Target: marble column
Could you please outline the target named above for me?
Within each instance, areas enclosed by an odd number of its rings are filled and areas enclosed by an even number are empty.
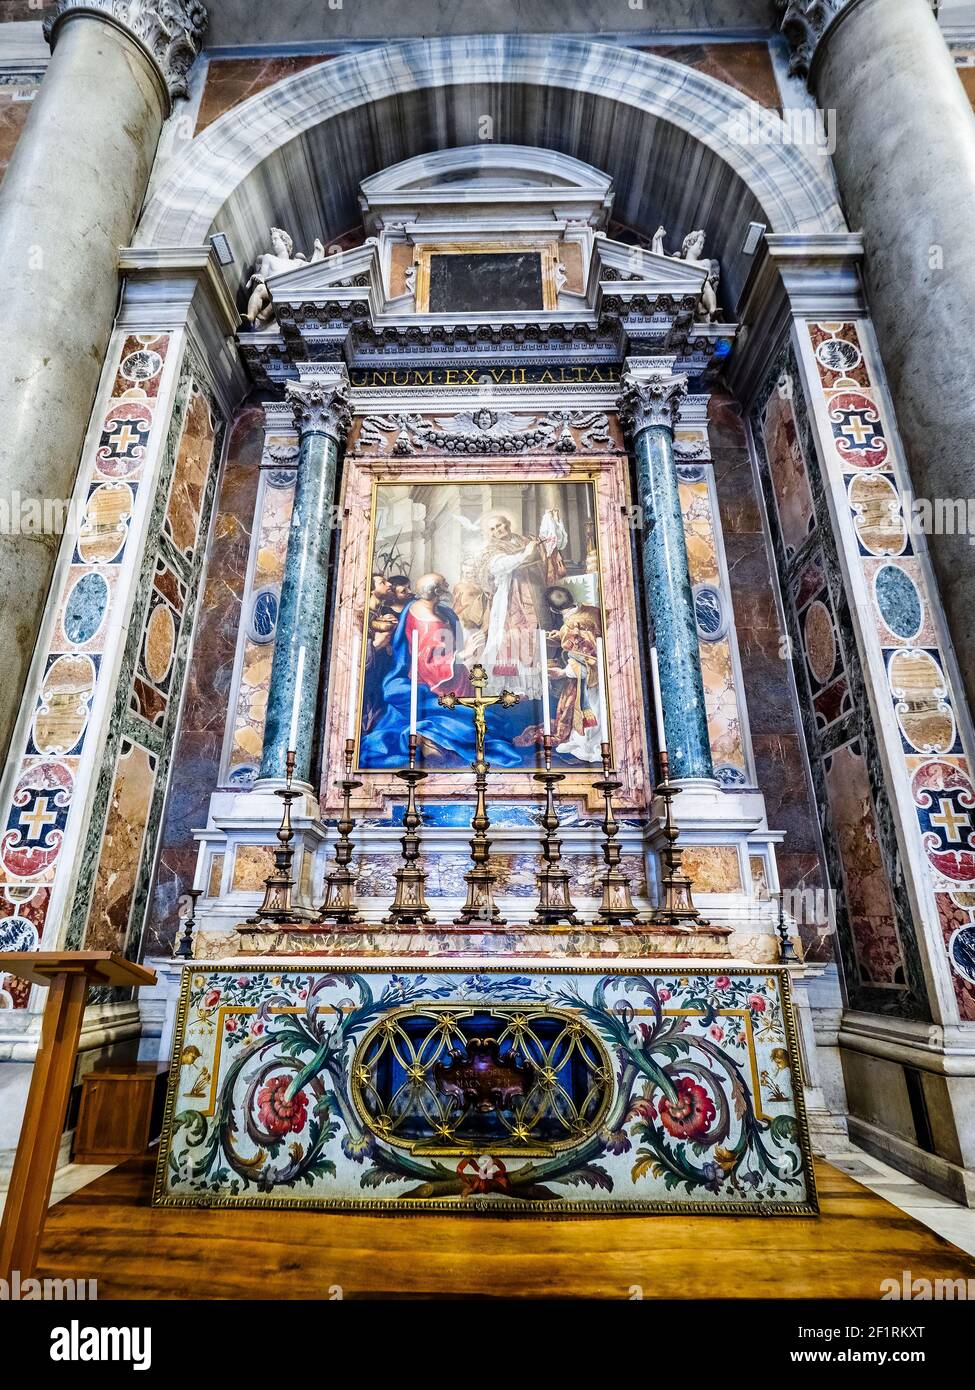
[[[619,406],[620,416],[636,464],[637,498],[641,522],[639,540],[646,596],[654,628],[659,662],[665,726],[672,777],[679,779],[714,779],[693,600],[675,463],[673,431],[680,403],[687,390],[687,378],[631,367],[624,376]]]
[[[298,472],[278,615],[260,775],[263,782],[283,781],[292,713],[298,689],[299,714],[294,781],[307,786],[310,781],[313,734],[325,633],[329,551],[332,539],[338,462],[351,419],[345,368],[323,369],[297,383],[289,382],[286,389],[300,437]],[[298,688],[300,649],[305,651]]]
[[[207,14],[194,0],[62,0],[44,23],[54,53],[0,190],[0,262],[5,270],[3,296],[4,350],[0,357],[0,502],[15,524],[25,502],[70,499],[118,300],[120,247],[128,244],[140,210],[162,126],[200,44]],[[50,582],[61,536],[20,530],[13,524],[0,532],[0,644],[4,652],[5,676],[0,685],[0,758],[7,752]]]
[[[864,232],[864,281],[916,494],[922,500],[975,498],[975,369],[968,310],[975,298],[975,238],[972,234],[972,209],[975,204],[975,118],[928,0],[791,0],[784,6],[783,29],[794,48],[793,70],[806,75],[819,107],[831,112],[837,142],[833,162],[850,227]],[[965,657],[975,646],[975,552],[967,533],[931,536],[929,547],[971,707],[975,708],[975,663]]]

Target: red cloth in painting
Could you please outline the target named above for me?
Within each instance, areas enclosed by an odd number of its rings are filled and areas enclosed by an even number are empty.
[[[408,650],[412,652],[413,632],[417,632],[418,659],[417,674],[419,685],[425,686],[437,695],[452,693],[462,696],[473,693],[467,669],[457,661],[454,633],[451,627],[435,614],[427,614],[414,603],[410,607],[406,617],[406,633]]]

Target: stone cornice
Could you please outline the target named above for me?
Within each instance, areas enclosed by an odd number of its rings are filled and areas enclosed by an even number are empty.
[[[69,19],[83,16],[102,20],[125,32],[143,50],[161,79],[170,100],[187,95],[186,75],[200,50],[207,21],[207,10],[198,0],[61,0],[43,22],[44,34],[53,51],[61,25]]]
[[[300,437],[312,434],[325,434],[334,439],[339,446],[343,445],[351,423],[352,411],[347,378],[344,373],[339,375],[304,376],[300,382],[286,382],[286,401],[291,407],[294,421]]]

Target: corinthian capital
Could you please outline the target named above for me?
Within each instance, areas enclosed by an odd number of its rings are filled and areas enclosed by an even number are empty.
[[[632,439],[649,427],[663,427],[673,431],[681,403],[688,390],[688,379],[684,376],[677,377],[666,374],[658,374],[640,377],[631,372],[625,372],[621,381],[622,389],[618,404],[620,422]]]
[[[207,21],[207,10],[198,0],[61,0],[43,21],[44,36],[53,50],[61,24],[70,18],[85,16],[102,20],[124,31],[143,49],[158,71],[171,99],[187,96],[186,75],[200,50]]]
[[[286,382],[286,399],[291,404],[296,426],[301,437],[310,434],[328,434],[340,445],[344,444],[351,423],[352,413],[347,384],[344,380],[311,378],[298,382]]]
[[[853,0],[776,0],[776,4],[782,15],[780,28],[792,47],[793,55],[790,64],[790,73],[808,76],[816,48],[826,31],[839,14],[851,4]]]

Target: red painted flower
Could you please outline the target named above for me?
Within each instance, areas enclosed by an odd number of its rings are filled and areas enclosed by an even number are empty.
[[[766,1007],[766,1002],[762,995],[757,994],[753,994],[747,997],[747,1003],[750,1009],[756,1012],[761,1013],[765,1011]]]
[[[258,1094],[258,1114],[260,1121],[268,1132],[278,1135],[284,1135],[290,1132],[299,1133],[305,1127],[307,1112],[307,1099],[304,1092],[299,1092],[291,1101],[284,1099],[290,1080],[286,1075],[273,1076]]]
[[[205,1007],[210,1008],[215,1007],[221,998],[221,990],[216,988],[212,988],[205,994],[203,1002]]]
[[[661,986],[658,990],[658,999],[662,1002],[668,1002],[672,996],[671,992],[667,987]]]
[[[659,1117],[665,1128],[674,1138],[697,1140],[705,1137],[716,1115],[714,1103],[705,1088],[697,1084],[691,1078],[685,1077],[677,1082],[677,1098],[673,1103],[663,1096],[659,1103]]]
[[[729,975],[719,975],[715,980],[715,987],[719,990],[725,990],[729,988],[731,983]]]

